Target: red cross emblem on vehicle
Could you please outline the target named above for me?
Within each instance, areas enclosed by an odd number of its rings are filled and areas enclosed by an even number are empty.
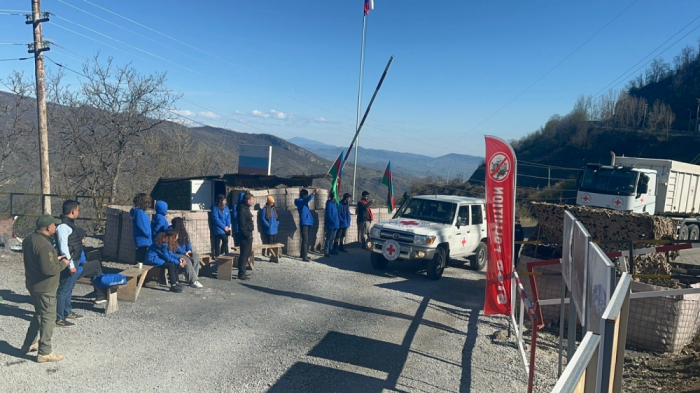
[[[390,244],[386,250],[387,252],[390,256],[394,255],[394,254],[397,250],[394,248],[392,244]]]
[[[643,196],[640,200],[641,203],[644,203],[644,199]]]
[[[467,243],[465,236],[464,238],[463,236],[461,242],[463,248],[466,244],[466,241]]]
[[[587,203],[590,199],[591,198],[587,195],[584,195],[582,198],[583,202]]]
[[[399,223],[406,226],[416,226],[420,224],[419,222],[411,220],[412,221],[400,221]]]
[[[617,198],[614,200],[614,204],[619,207],[622,203],[621,199]]]

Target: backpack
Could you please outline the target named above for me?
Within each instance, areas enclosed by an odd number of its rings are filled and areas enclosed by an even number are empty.
[[[113,286],[117,286],[126,285],[127,281],[126,277],[120,274],[100,274],[102,275],[95,276],[92,280],[94,285],[101,289],[105,289]]]

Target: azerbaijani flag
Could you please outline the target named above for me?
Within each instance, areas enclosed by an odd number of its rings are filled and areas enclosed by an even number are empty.
[[[373,9],[374,9],[374,1],[372,0],[365,0],[364,3],[364,14],[367,15],[368,15],[370,10]]]
[[[395,207],[395,202],[393,186],[393,180],[391,167],[391,163],[389,162],[385,171],[384,175],[382,179],[382,183],[388,187],[387,204],[389,213],[392,213]]]
[[[344,151],[341,151],[340,155],[336,160],[333,165],[330,169],[328,173],[332,176],[332,181],[331,190],[334,194],[334,199],[338,205],[340,201],[338,193],[340,192],[340,178],[342,170],[343,155]]]

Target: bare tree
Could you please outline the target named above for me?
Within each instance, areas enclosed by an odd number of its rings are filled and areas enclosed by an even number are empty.
[[[109,194],[111,201],[128,197],[118,198],[118,187],[123,176],[128,176],[135,166],[137,142],[145,135],[156,130],[168,120],[175,101],[181,97],[165,87],[166,74],[142,75],[129,64],[122,66],[115,65],[110,57],[102,64],[97,56],[84,64],[79,90],[72,90],[61,84],[61,75],[56,76],[50,85],[51,98],[56,105],[50,112],[51,122],[59,134],[58,154],[63,158],[62,175],[72,193]]]
[[[31,175],[32,170],[37,169],[37,165],[32,165],[32,153],[36,152],[37,138],[35,132],[35,109],[34,102],[30,95],[34,88],[32,82],[25,79],[24,74],[16,71],[0,81],[4,87],[14,95],[7,100],[0,101],[0,188],[21,180],[27,180],[25,176]]]

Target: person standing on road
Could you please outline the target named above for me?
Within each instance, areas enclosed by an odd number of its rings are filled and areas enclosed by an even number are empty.
[[[251,275],[246,272],[246,269],[248,260],[252,254],[252,249],[254,226],[253,216],[250,209],[254,202],[253,194],[247,193],[243,196],[243,201],[238,205],[237,216],[240,234],[240,252],[238,262],[238,279],[243,280],[249,280]]]
[[[358,200],[357,209],[358,237],[363,248],[367,248],[367,242],[369,238],[371,224],[373,220],[373,213],[371,209],[371,206],[374,200],[370,201],[368,196],[370,195],[368,191],[362,191],[362,198],[359,202]]]
[[[63,256],[58,256],[51,242],[51,237],[56,233],[56,225],[62,222],[48,214],[38,218],[36,222],[36,231],[24,239],[22,243],[26,285],[31,297],[35,312],[30,324],[23,344],[21,348],[22,353],[38,351],[38,355],[36,359],[38,363],[61,361],[65,356],[52,351],[51,340],[56,319],[56,297],[60,273],[68,267],[70,261]],[[35,340],[39,334],[38,346]]]
[[[239,226],[238,228],[237,211],[238,206],[243,200],[243,198],[246,192],[240,192],[238,196],[237,201],[233,206],[231,210],[232,223],[233,233],[234,247],[240,247]]]
[[[310,227],[314,225],[314,220],[308,205],[311,202],[318,190],[316,188],[313,194],[309,194],[308,190],[302,189],[300,192],[300,197],[294,201],[297,208],[299,216],[299,222],[301,238],[301,250],[300,255],[303,261],[307,262],[311,260],[308,257],[308,245],[309,231]]]
[[[325,219],[324,221],[325,233],[324,256],[329,258],[331,254],[337,255],[338,253],[334,246],[337,231],[339,227],[339,218],[338,205],[336,204],[334,191],[329,191],[329,198],[326,203],[325,210]]]
[[[61,327],[71,327],[75,326],[75,321],[84,317],[73,312],[71,303],[72,293],[79,275],[78,269],[82,270],[82,266],[85,262],[85,258],[83,242],[86,235],[85,231],[75,225],[75,220],[78,216],[80,211],[80,203],[74,200],[65,200],[62,207],[63,213],[60,218],[62,222],[57,226],[55,235],[57,246],[58,254],[64,256],[69,262],[69,269],[65,269],[61,272],[57,291],[56,326]]]
[[[270,195],[267,199],[266,205],[261,209],[260,214],[263,227],[263,244],[273,244],[277,243],[277,236],[279,224],[277,207],[275,205],[274,197]],[[270,253],[272,251],[263,249],[262,252],[263,256]]]
[[[132,232],[136,249],[135,254],[135,263],[141,263],[145,262],[147,252],[152,243],[152,231],[149,218],[146,210],[151,206],[151,199],[146,193],[139,193],[134,197],[133,202],[134,205],[130,212],[133,224],[132,228]]]
[[[341,199],[340,206],[338,211],[339,221],[339,228],[336,235],[335,244],[335,250],[343,252],[348,252],[344,247],[344,243],[348,228],[349,228],[351,223],[350,203],[352,196],[348,193],[344,193],[342,201]]]
[[[214,256],[224,255],[229,252],[228,238],[231,233],[231,217],[229,209],[226,206],[226,198],[224,194],[219,194],[216,199],[216,204],[211,207],[211,215],[212,227],[214,238]]]

